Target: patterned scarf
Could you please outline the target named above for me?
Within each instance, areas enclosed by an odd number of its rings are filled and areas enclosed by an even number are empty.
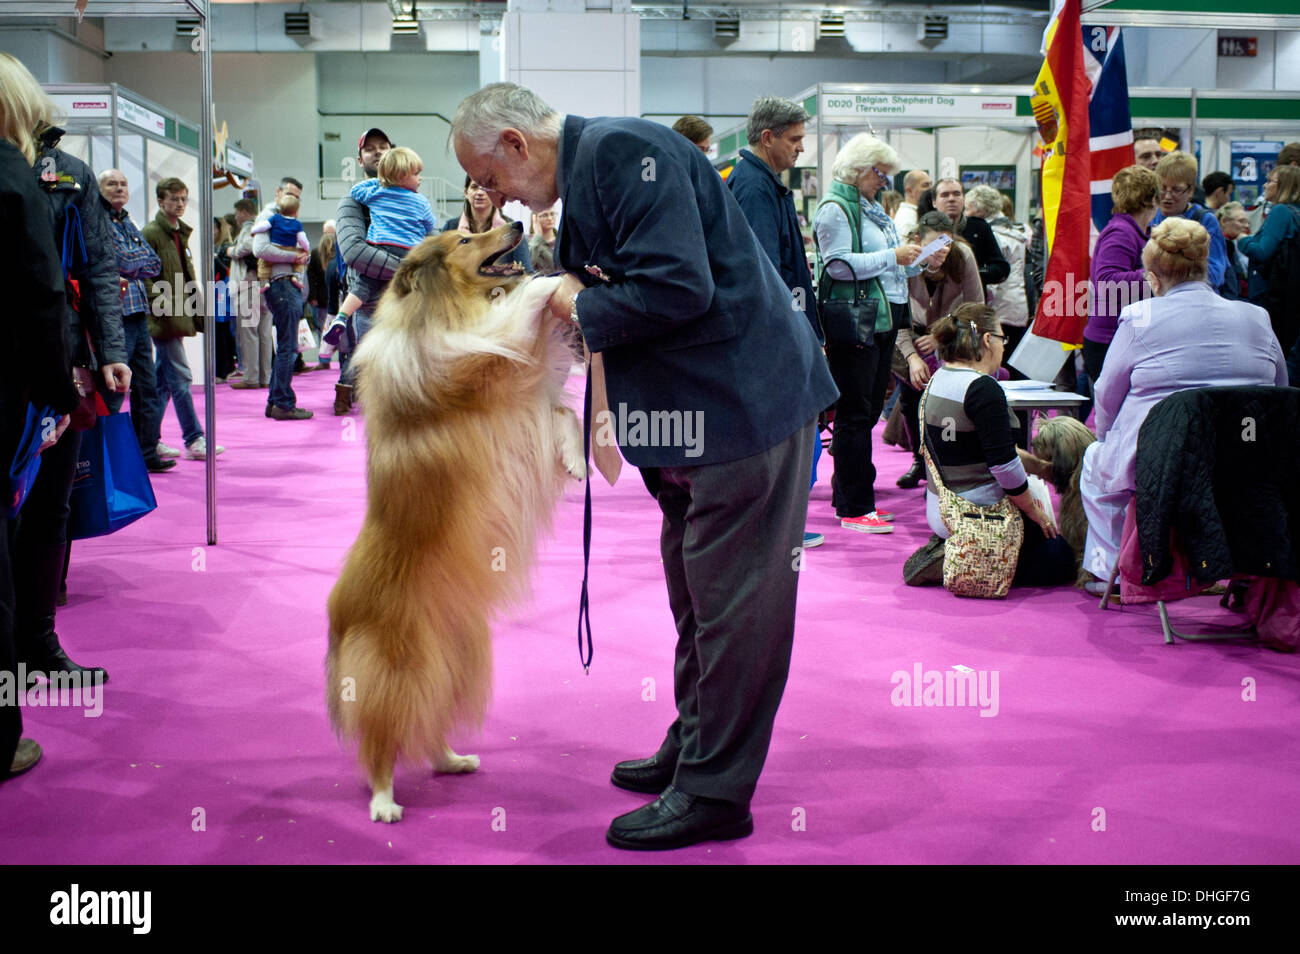
[[[887,247],[892,248],[898,247],[901,243],[893,222],[883,208],[877,201],[861,196],[861,207],[864,213],[881,231],[885,237]]]

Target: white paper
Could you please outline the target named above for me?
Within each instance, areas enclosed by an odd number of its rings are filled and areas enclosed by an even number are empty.
[[[1049,518],[1054,524],[1056,520],[1054,508],[1048,488],[1045,482],[1036,475],[1027,475],[1029,491],[1033,499],[1038,501]]]
[[[1072,352],[1066,350],[1061,342],[1035,335],[1031,327],[1025,334],[1006,363],[1029,378],[1039,381],[1054,381]]]
[[[1053,386],[1051,382],[1028,380],[1004,380],[999,382],[1005,391],[1029,390],[1044,389],[1050,390]]]
[[[923,248],[918,258],[912,264],[916,266],[922,265],[931,256],[940,250],[951,244],[952,240],[951,236],[944,234],[940,234]]]

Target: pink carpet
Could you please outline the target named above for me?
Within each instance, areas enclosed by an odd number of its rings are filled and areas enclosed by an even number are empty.
[[[1248,645],[1163,645],[1154,607],[1103,612],[1072,589],[1016,591],[1005,601],[978,602],[901,584],[901,563],[926,537],[922,493],[893,487],[909,455],[877,444],[882,507],[897,511],[897,533],[880,537],[840,530],[829,504],[830,457],[812,496],[808,527],[826,533],[826,546],[807,553],[791,676],[753,808],[757,830],[749,839],[661,854],[620,853],[603,841],[608,820],[647,800],[608,784],[614,761],[651,754],[673,716],[672,629],[657,548],[658,511],[632,470],[613,488],[595,486],[592,576],[593,669],[585,676],[577,660],[576,619],[581,569],[581,492],[576,488],[560,504],[556,533],[539,555],[533,607],[497,628],[495,699],[482,731],[458,740],[458,750],[483,757],[478,774],[446,778],[399,770],[395,791],[406,818],[392,827],[370,822],[360,772],[331,735],[323,710],[324,600],[364,514],[364,432],[360,415],[336,419],[330,411],[334,373],[296,377],[300,403],[318,413],[310,422],[272,422],[262,416],[266,392],[220,389],[219,546],[205,546],[204,464],[188,460],[154,479],[159,511],[113,536],[76,544],[59,630],[72,657],[110,669],[100,718],[69,708],[25,709],[26,733],[44,745],[45,759],[33,771],[0,787],[4,860],[55,863],[309,863],[370,862],[600,863],[1294,863],[1300,860],[1295,814],[1300,660]],[[999,676],[995,717],[972,707],[896,707],[892,675],[915,668],[942,673],[960,665]],[[1179,603],[1175,616],[1218,617],[1217,599]],[[174,412],[167,412],[163,440],[179,447]]]

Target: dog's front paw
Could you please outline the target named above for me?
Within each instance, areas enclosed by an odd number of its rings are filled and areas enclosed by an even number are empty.
[[[584,480],[588,475],[587,464],[580,455],[569,453],[564,453],[562,460],[563,466],[568,474],[572,477],[578,480]]]
[[[401,820],[403,808],[392,799],[391,793],[379,792],[374,794],[370,803],[370,816],[372,821],[381,821],[385,823],[393,823]]]
[[[450,774],[462,774],[475,772],[480,766],[480,758],[476,755],[467,755],[461,756],[449,750],[436,761],[434,767],[436,772]]]

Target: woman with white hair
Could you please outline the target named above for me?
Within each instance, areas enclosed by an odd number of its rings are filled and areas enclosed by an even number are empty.
[[[1287,373],[1281,349],[1263,308],[1241,301],[1229,301],[1216,294],[1207,281],[1211,237],[1200,223],[1172,216],[1154,228],[1142,254],[1142,262],[1156,297],[1128,305],[1118,315],[1118,326],[1095,388],[1097,442],[1087,448],[1080,477],[1080,490],[1088,524],[1083,567],[1095,577],[1084,589],[1098,596],[1118,558],[1127,504],[1136,487],[1136,449],[1139,430],[1150,410],[1164,398],[1183,389],[1220,386],[1287,385]]]
[[[910,267],[920,253],[920,246],[902,243],[892,221],[875,197],[901,165],[895,149],[868,134],[858,134],[843,146],[833,162],[831,183],[814,216],[818,284],[829,286],[829,297],[853,296],[854,281],[878,283],[891,310],[891,328],[877,332],[869,345],[826,344],[826,357],[840,395],[836,405],[832,451],[835,461],[832,502],[844,528],[871,533],[892,533],[891,513],[878,510],[875,499],[871,431],[882,410],[897,330],[910,324],[907,277],[919,270]]]

